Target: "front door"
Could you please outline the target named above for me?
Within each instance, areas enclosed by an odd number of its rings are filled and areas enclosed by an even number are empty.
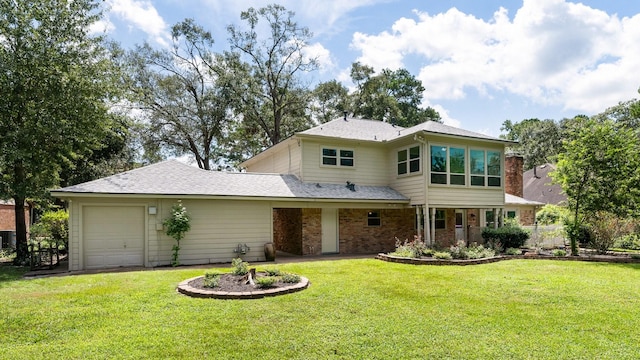
[[[466,232],[465,234],[466,227],[466,223],[465,210],[461,209],[456,209],[455,218],[455,238],[456,242],[460,240],[462,240],[466,241]]]
[[[321,232],[322,230],[322,254],[338,253],[338,209],[322,209]]]

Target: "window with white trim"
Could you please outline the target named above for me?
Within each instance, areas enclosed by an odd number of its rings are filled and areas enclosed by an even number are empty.
[[[502,155],[500,151],[492,150],[488,150],[470,149],[470,182],[471,186],[477,186],[502,187],[502,168],[501,161]]]
[[[333,166],[350,167],[354,167],[354,151],[348,149],[326,148],[322,148],[322,165]]]
[[[420,173],[420,145],[402,149],[397,152],[397,175],[402,175],[416,173]]]
[[[435,229],[446,229],[446,211],[444,210],[436,210],[435,217]]]
[[[432,184],[455,185],[466,185],[466,148],[449,146],[435,145],[430,145],[430,152],[431,166],[430,171],[430,180]]]

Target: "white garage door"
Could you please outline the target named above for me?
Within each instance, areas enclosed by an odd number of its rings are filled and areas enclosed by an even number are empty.
[[[129,266],[144,266],[144,243],[145,233],[144,228],[145,208],[141,206],[84,206],[82,218],[85,268],[90,269]]]

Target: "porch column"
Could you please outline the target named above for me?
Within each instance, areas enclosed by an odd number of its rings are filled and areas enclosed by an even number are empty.
[[[422,235],[422,223],[421,219],[422,219],[421,209],[421,205],[417,205],[415,208],[416,213],[415,215],[417,231],[416,231],[418,235],[422,237],[424,241],[424,237]]]
[[[494,228],[498,228],[498,218],[499,220],[498,212],[498,208],[493,208],[494,222]]]
[[[431,231],[433,239],[433,244],[435,244],[436,237],[435,228],[435,224],[436,210],[438,210],[434,207],[435,208],[431,208],[431,224],[430,222]]]
[[[432,243],[431,234],[429,227],[429,209],[428,205],[424,205],[426,206],[422,207],[422,212],[421,216],[424,223],[424,235],[425,243],[429,245],[433,244]]]

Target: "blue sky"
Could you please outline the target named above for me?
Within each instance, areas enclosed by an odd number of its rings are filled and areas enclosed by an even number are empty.
[[[586,0],[581,2],[564,0],[461,0],[457,1],[435,0],[412,1],[406,0],[283,0],[278,3],[295,12],[295,20],[315,33],[307,50],[320,59],[321,69],[312,75],[312,83],[336,79],[350,87],[349,70],[351,63],[358,61],[373,66],[376,70],[406,68],[424,83],[426,90],[423,103],[438,109],[447,124],[495,136],[499,136],[501,124],[506,120],[519,121],[527,118],[560,119],[581,114],[594,115],[619,102],[637,98],[640,83],[640,0]],[[221,0],[108,0],[105,20],[101,25],[111,37],[127,48],[145,41],[157,47],[168,46],[170,26],[187,17],[212,32],[220,51],[228,49],[226,25],[240,23],[240,12],[250,7],[261,7],[275,1]]]

